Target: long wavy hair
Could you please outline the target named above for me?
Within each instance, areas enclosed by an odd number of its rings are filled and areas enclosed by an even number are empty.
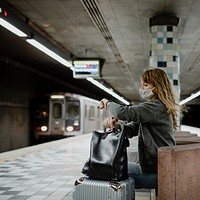
[[[145,82],[149,84],[152,84],[155,88],[151,91],[153,91],[154,95],[151,99],[159,99],[165,106],[173,122],[173,126],[174,130],[176,130],[178,126],[177,125],[177,111],[179,111],[179,106],[176,102],[176,98],[172,88],[172,86],[167,75],[164,70],[157,68],[153,68],[155,69],[150,69],[145,71],[141,76],[141,79]]]

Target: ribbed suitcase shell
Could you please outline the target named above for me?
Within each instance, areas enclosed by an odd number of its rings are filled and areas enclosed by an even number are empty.
[[[133,179],[131,178],[121,181],[110,181],[96,180],[83,177],[82,177],[75,182],[75,186],[73,194],[73,200],[134,200],[135,198],[135,184]]]

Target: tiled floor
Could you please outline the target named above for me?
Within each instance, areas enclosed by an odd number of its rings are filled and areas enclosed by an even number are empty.
[[[83,176],[81,170],[89,155],[89,146],[91,134],[86,134],[80,136],[68,138],[35,146],[21,149],[0,154],[0,200],[26,200],[72,200],[72,195],[75,180]],[[129,157],[132,162],[138,157],[137,152],[137,137],[136,140],[131,140],[131,144]]]
[[[88,156],[89,142],[90,138],[90,134],[71,138],[69,138],[57,142],[56,145],[54,141],[52,147],[49,144],[48,148],[41,149],[41,146],[38,146],[40,150],[31,152],[27,154],[23,152],[24,155],[8,160],[0,161],[0,200],[4,200],[8,199],[13,200],[22,200],[26,199],[31,200],[72,200],[72,193],[74,185],[75,180],[81,176],[83,176],[80,171]],[[26,151],[27,147],[22,150]],[[37,145],[33,148],[37,149]]]

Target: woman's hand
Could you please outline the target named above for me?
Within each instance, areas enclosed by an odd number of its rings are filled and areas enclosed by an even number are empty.
[[[107,109],[108,104],[107,106],[108,103],[110,101],[104,98],[100,101],[100,109],[107,110]]]
[[[103,123],[103,126],[107,128],[113,129],[114,128],[119,128],[115,126],[114,123],[118,121],[118,119],[114,117],[109,117],[105,119]]]

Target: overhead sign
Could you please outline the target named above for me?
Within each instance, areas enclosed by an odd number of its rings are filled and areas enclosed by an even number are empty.
[[[100,77],[100,71],[99,60],[77,60],[75,61],[74,62],[74,67],[73,74],[74,78],[83,78],[92,77],[96,78]]]

